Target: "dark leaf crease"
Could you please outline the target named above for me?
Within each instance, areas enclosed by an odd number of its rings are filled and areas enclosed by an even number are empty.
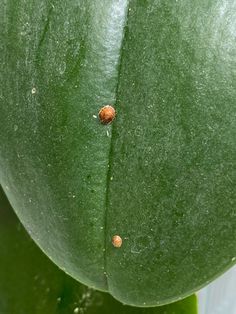
[[[108,156],[108,167],[106,179],[106,185],[105,204],[104,225],[104,276],[107,289],[109,292],[109,283],[107,269],[107,239],[109,235],[109,237],[111,236],[106,233],[108,232],[107,227],[107,215],[109,204],[109,191],[111,172],[112,159],[113,151],[113,141],[114,135],[113,137],[114,129],[114,121],[111,127],[111,133],[110,146]],[[122,65],[122,61],[124,52],[123,48],[127,30],[127,23],[129,15],[129,1],[127,1],[126,14],[124,21],[122,39],[120,47],[120,51],[118,63],[117,68],[117,83],[115,93],[115,108],[117,112],[117,110],[118,94],[120,82],[119,77],[120,79],[120,74]]]

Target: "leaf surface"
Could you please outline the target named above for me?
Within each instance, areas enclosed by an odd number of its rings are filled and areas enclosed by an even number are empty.
[[[36,242],[53,261],[78,281],[101,290],[107,291],[126,304],[144,306],[164,304],[188,296],[234,264],[236,253],[236,205],[236,141],[236,39],[236,1],[203,0],[197,1],[110,0],[28,1],[3,0],[0,5],[1,52],[0,139],[0,182],[20,220]],[[113,123],[106,126],[98,123],[98,111],[106,104],[114,105],[118,114]],[[111,243],[113,235],[119,235],[124,240],[121,249],[114,248]]]
[[[166,306],[148,309],[125,306],[120,303],[108,294],[97,291],[80,284],[60,270],[49,260],[35,244],[26,232],[21,224],[15,215],[1,189],[0,192],[0,248],[1,252],[0,267],[0,314],[74,314],[78,313],[83,314],[108,314],[112,313],[117,314],[197,314],[197,309],[196,298],[194,295],[183,300]]]

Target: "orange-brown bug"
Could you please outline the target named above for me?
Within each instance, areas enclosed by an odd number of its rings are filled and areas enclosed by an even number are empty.
[[[102,107],[99,112],[99,118],[102,124],[108,124],[112,122],[114,120],[116,113],[115,109],[110,105],[105,105],[107,106]]]
[[[118,235],[116,235],[112,237],[112,243],[114,247],[119,248],[122,246],[122,238]]]

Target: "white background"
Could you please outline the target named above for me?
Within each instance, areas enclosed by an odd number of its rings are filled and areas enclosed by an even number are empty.
[[[203,289],[198,292],[198,296],[199,314],[236,314],[236,265],[223,275],[207,286]]]

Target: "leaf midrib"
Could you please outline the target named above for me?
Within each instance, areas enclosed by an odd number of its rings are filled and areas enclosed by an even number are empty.
[[[116,120],[114,120],[114,121],[111,125],[111,137],[109,146],[108,159],[108,167],[106,179],[105,205],[104,218],[104,272],[105,284],[107,288],[107,291],[109,291],[109,282],[107,272],[107,236],[108,238],[107,231],[108,233],[107,226],[107,216],[109,204],[109,192],[111,173],[112,158],[113,154],[114,136],[114,131]],[[124,53],[124,49],[123,48],[126,35],[127,27],[127,23],[129,15],[129,0],[127,0],[127,4],[125,12],[125,16],[123,28],[122,39],[120,47],[120,51],[118,63],[117,68],[117,81],[115,93],[115,102],[114,102],[116,113],[117,115],[117,110],[118,94],[120,83],[120,74],[122,65],[122,61]]]

